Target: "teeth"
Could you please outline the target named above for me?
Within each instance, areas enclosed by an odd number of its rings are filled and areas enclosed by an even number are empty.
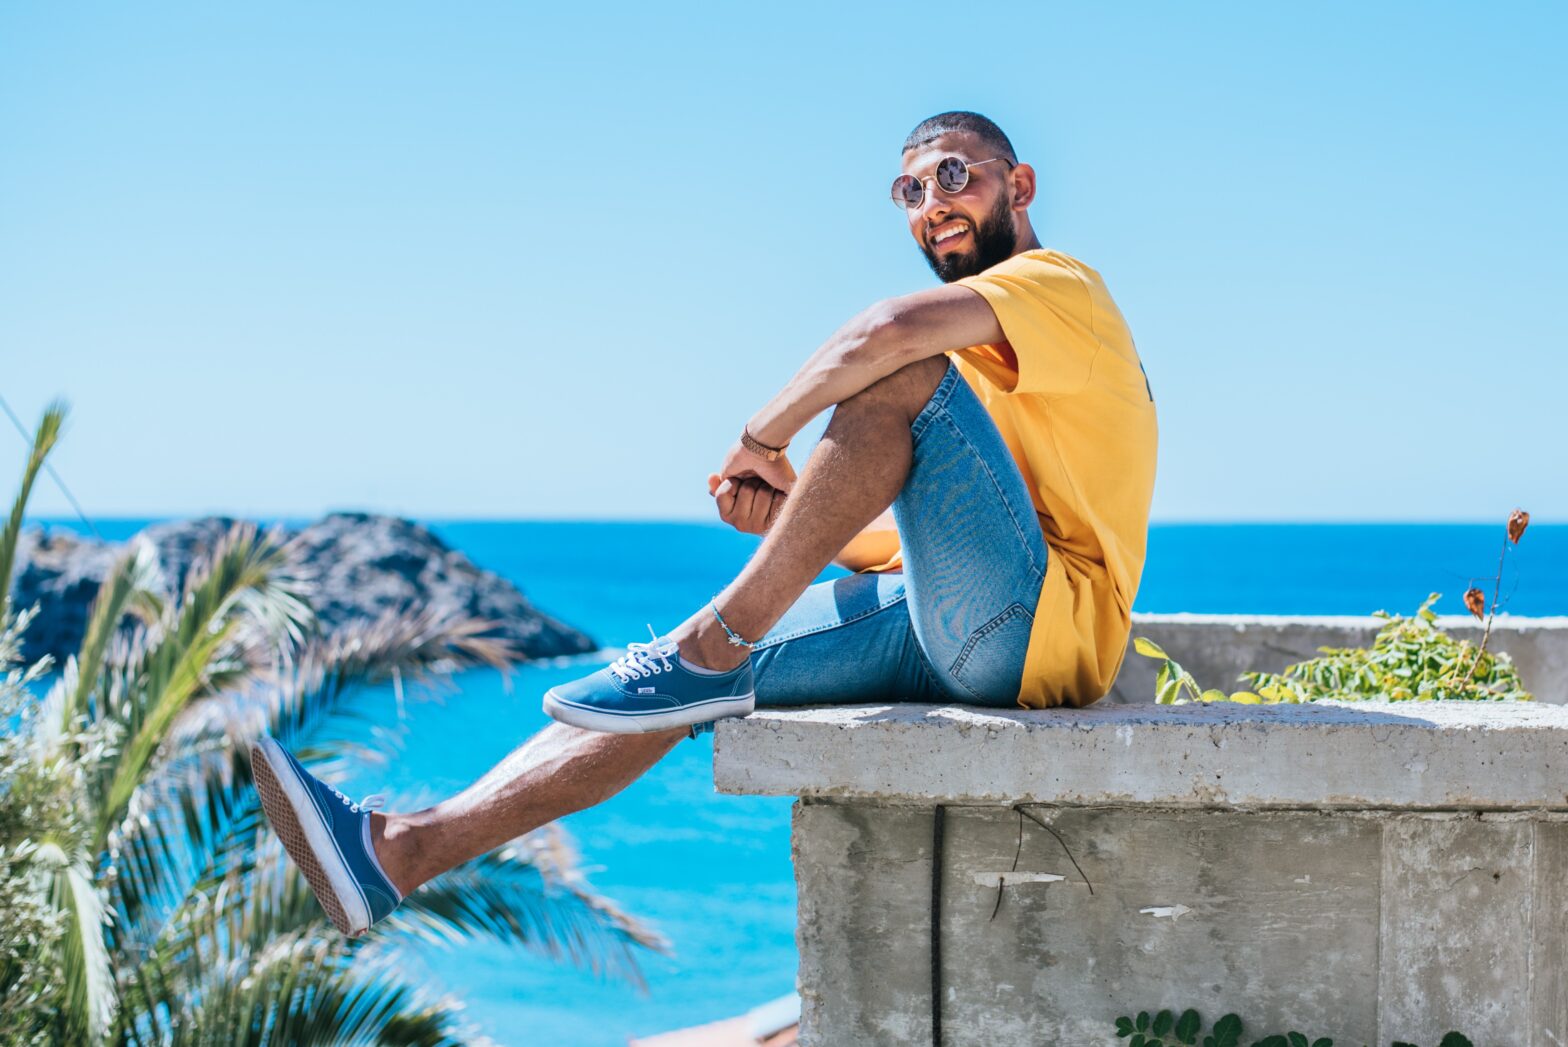
[[[960,224],[949,229],[943,231],[933,238],[933,242],[942,242],[967,231],[967,224]]]

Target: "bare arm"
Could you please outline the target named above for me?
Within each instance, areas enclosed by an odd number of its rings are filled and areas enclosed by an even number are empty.
[[[854,317],[818,348],[794,376],[747,424],[754,438],[773,447],[783,445],[820,412],[840,402],[912,362],[952,350],[1004,340],[1004,335],[990,306],[980,294],[962,285],[950,284],[877,303]]]
[[[956,349],[1002,341],[1005,337],[991,307],[980,294],[956,283],[879,302],[854,317],[818,348],[788,383],[746,424],[753,437],[770,447],[786,445],[814,416],[913,362]],[[785,455],[770,462],[744,449],[737,439],[708,483],[722,520],[743,531],[762,534],[770,525],[795,481],[794,469]],[[869,548],[855,570],[883,562]]]

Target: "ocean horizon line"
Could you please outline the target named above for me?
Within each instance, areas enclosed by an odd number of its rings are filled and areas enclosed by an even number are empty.
[[[655,525],[697,525],[728,529],[720,520],[697,516],[612,517],[608,516],[548,515],[516,516],[494,515],[427,515],[379,509],[335,508],[311,514],[287,513],[253,513],[222,511],[181,511],[162,513],[138,513],[120,512],[87,515],[93,522],[145,524],[210,517],[223,517],[267,523],[308,523],[336,513],[397,517],[431,525],[458,524]],[[1208,526],[1310,527],[1329,526],[1360,527],[1440,527],[1505,526],[1506,512],[1493,517],[1424,519],[1326,517],[1321,518],[1207,517],[1179,517],[1150,519],[1149,527]],[[22,523],[55,526],[81,526],[81,518],[68,513],[26,514]],[[1535,517],[1529,526],[1536,530],[1568,526],[1568,522],[1555,523]]]

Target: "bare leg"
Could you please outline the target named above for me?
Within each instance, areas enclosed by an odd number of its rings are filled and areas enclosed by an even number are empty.
[[[771,629],[842,547],[893,502],[907,476],[914,452],[910,425],[930,398],[948,368],[947,358],[941,355],[909,365],[840,404],[779,517],[747,566],[718,599],[728,623],[745,638],[759,637]],[[405,894],[430,878],[555,819],[605,800],[639,777],[688,734],[685,729],[649,734],[605,734],[554,723],[533,737],[461,794],[421,812],[371,817],[377,856],[399,890]],[[729,641],[706,605],[672,633],[685,657],[702,666],[726,669],[740,665],[749,654]]]
[[[685,728],[649,734],[608,734],[552,723],[528,740],[460,794],[422,811],[410,814],[372,815],[372,832],[378,860],[403,895],[437,875],[558,818],[602,802],[637,779],[688,734]]]
[[[717,599],[727,623],[744,639],[764,636],[849,541],[891,505],[906,480],[913,458],[912,422],[928,402],[948,368],[947,356],[936,356],[906,366],[838,405],[822,439],[808,460],[783,511],[746,567]],[[741,664],[749,654],[731,643],[706,604],[672,633],[685,657],[702,666],[727,670]]]

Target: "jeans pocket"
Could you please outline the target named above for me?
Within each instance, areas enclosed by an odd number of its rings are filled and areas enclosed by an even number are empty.
[[[1015,602],[973,632],[951,666],[949,673],[953,680],[981,704],[1009,707],[1016,705],[1034,619],[1033,612],[1023,604]]]

